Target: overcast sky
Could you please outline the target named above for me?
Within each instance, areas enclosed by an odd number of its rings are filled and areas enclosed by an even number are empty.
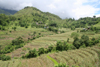
[[[100,16],[100,0],[0,0],[0,7],[9,9],[20,10],[24,8],[26,6],[32,6],[37,8],[41,10],[41,11],[48,12],[55,14],[61,17],[62,18],[66,18],[66,17],[70,18],[69,17],[77,19],[81,17],[85,17],[89,16],[87,17],[92,17],[93,15]]]

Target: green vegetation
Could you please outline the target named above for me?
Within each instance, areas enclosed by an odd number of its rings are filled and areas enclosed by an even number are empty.
[[[47,48],[39,48],[37,52],[36,49],[30,50],[29,53],[28,53],[24,56],[21,57],[24,58],[30,58],[40,56],[41,54],[45,54],[50,52],[61,51],[67,51],[69,49],[77,49],[75,47],[70,45],[69,47],[69,45],[65,40],[64,42],[58,41],[56,45],[51,45]]]
[[[95,44],[99,43],[100,39],[100,38],[98,39],[93,38],[90,40],[89,41],[89,37],[84,35],[82,35],[81,39],[78,39],[78,37],[75,37],[74,40],[73,44],[78,50],[81,46],[85,47],[86,45],[86,47],[95,45]]]
[[[89,37],[84,35],[82,35],[81,39],[78,39],[76,36],[74,39],[73,45],[68,44],[66,41],[62,42],[61,41],[57,41],[56,45],[51,45],[47,48],[39,48],[38,51],[35,49],[29,51],[29,53],[28,53],[24,56],[21,57],[24,58],[30,58],[40,56],[42,54],[48,53],[54,51],[52,52],[59,51],[66,51],[70,49],[71,51],[71,49],[75,49],[78,48],[76,49],[83,48],[90,46],[90,47],[98,43],[99,43],[100,39],[100,38],[96,40],[97,39],[93,38],[90,40],[89,41]]]
[[[12,52],[14,49],[17,49],[24,46],[24,42],[22,38],[20,37],[16,38],[18,39],[12,40],[12,43],[9,45],[5,46],[5,48],[4,49],[0,51],[0,54],[4,54]]]
[[[66,19],[62,19],[58,16],[50,13],[48,12],[43,12],[38,9],[34,7],[25,7],[25,8],[19,11],[15,14],[14,15],[10,15],[0,14],[0,65],[1,65],[0,67],[29,67],[33,66],[38,67],[78,67],[99,67],[99,63],[100,63],[98,59],[100,58],[99,56],[100,52],[100,29],[100,18],[95,16],[91,17],[87,17],[81,18],[77,20],[70,18]]]
[[[55,66],[58,65],[58,62],[54,59],[49,56],[47,56],[49,59],[53,61]]]
[[[9,56],[4,55],[0,55],[0,60],[6,61],[11,59],[11,57]]]

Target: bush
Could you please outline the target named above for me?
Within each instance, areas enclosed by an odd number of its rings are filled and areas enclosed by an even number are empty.
[[[15,30],[13,31],[16,31],[16,27],[12,28]]]
[[[33,40],[37,38],[35,37],[33,37]]]
[[[69,38],[68,37],[67,42],[69,42]]]
[[[68,50],[72,50],[77,48],[74,46],[75,45],[70,44],[68,46]]]
[[[28,53],[24,56],[21,57],[23,58],[28,58],[37,57],[38,55],[38,51],[37,53],[36,49],[32,49],[34,50],[30,50],[29,53]]]
[[[58,29],[51,27],[49,27],[48,30],[51,31],[55,32],[56,34],[58,31]]]
[[[80,40],[76,37],[74,40],[73,44],[78,50],[80,46],[81,45]]]
[[[75,27],[73,26],[72,25],[71,30],[75,30]]]
[[[14,40],[12,40],[12,45],[21,45],[19,44],[24,43],[23,38],[21,37],[19,37]]]
[[[65,33],[65,31],[60,31],[61,33]]]
[[[84,44],[79,47],[81,48],[86,48],[86,45]]]
[[[79,34],[75,32],[73,32],[72,34],[71,32],[71,37],[74,38],[79,36]]]
[[[5,47],[0,53],[1,55],[3,53],[4,54],[12,52],[14,49],[17,49],[24,46],[24,42],[22,38],[20,36],[19,38],[12,40],[12,43],[6,46]]]
[[[25,26],[25,28],[28,28],[28,26]]]
[[[51,52],[52,51],[54,46],[52,45],[51,44],[48,48],[48,52]]]
[[[39,48],[38,52],[39,54],[40,55],[45,53],[45,52],[44,48]]]
[[[59,41],[58,41],[56,46],[56,50],[62,51],[63,50],[68,50],[68,46],[66,41],[63,42]]]
[[[61,51],[62,49],[62,42],[61,41],[57,41],[56,49]]]
[[[9,56],[7,56],[3,54],[4,55],[0,55],[0,60],[6,61],[11,59],[11,57]]]

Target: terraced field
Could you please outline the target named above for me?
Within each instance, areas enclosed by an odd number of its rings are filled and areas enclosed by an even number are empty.
[[[54,65],[54,63],[50,60],[48,59],[46,55],[42,55],[42,56],[36,58],[26,59],[13,59],[10,61],[0,61],[0,67],[53,67]]]
[[[4,31],[0,31],[0,45],[2,45],[2,47],[6,47],[5,46],[10,44],[12,41],[13,40],[19,37],[22,37],[25,41],[29,39],[27,38],[31,38],[33,33],[36,32],[36,34],[41,33],[42,36],[48,36],[46,35],[56,34],[54,32],[48,31],[42,28],[30,28],[30,27],[26,29],[27,28],[17,27],[16,31],[12,30],[12,26],[11,28],[8,29],[10,30]],[[10,33],[10,31],[11,31],[11,32]]]
[[[55,53],[48,55],[51,57],[57,61],[57,62],[61,63],[65,63],[71,67],[72,67],[72,65],[78,66],[81,67],[99,67],[99,63],[100,64],[98,52],[100,51],[100,47],[96,46],[92,47],[84,48],[77,50],[71,50],[70,52],[70,50],[66,52],[66,51]]]
[[[38,38],[34,40],[29,43],[28,43],[23,47],[16,50],[11,53],[5,54],[11,56],[12,58],[12,54],[13,52],[13,56],[16,57],[20,57],[24,54],[25,54],[30,50],[28,49],[32,49],[36,48],[37,49],[41,47],[49,47],[47,46],[52,45],[56,44],[57,40],[62,40],[60,41],[65,40],[66,41],[68,37],[69,39],[69,43],[72,43],[73,42],[73,38],[71,38],[71,34],[72,32],[76,32],[77,30],[77,29],[74,31],[73,31],[69,29],[62,29],[66,32],[65,33],[59,34],[55,34],[51,32],[47,32],[49,31],[45,32],[47,31],[43,29],[35,29],[37,30],[33,29],[33,30],[38,32],[41,31],[45,31],[41,33],[44,35],[45,35],[45,36]],[[98,38],[99,35],[100,37],[100,34],[95,34],[93,35],[88,35],[91,39],[93,37]],[[87,34],[85,33],[81,33],[82,34],[79,33],[77,34],[81,34],[79,36],[80,38],[83,34]],[[55,35],[50,35],[50,34],[54,34]],[[31,29],[30,33],[32,31]],[[19,29],[20,31],[20,28]],[[21,30],[22,30],[22,29],[21,28]],[[69,33],[69,31],[70,31],[70,32]],[[91,33],[91,32],[90,31],[90,33]],[[26,34],[25,33],[25,35],[26,35]]]
[[[36,58],[24,59],[13,59],[9,61],[0,61],[0,67],[53,67],[54,66],[54,62],[46,56],[49,56],[53,59],[57,61],[59,63],[65,63],[71,67],[72,67],[72,65],[78,66],[81,67],[99,67],[100,61],[99,62],[100,54],[100,46],[95,46],[93,47],[83,48],[74,50],[62,51],[63,52],[51,53],[42,55]]]
[[[34,40],[29,43],[28,42],[25,46],[14,51],[13,50],[14,56],[15,57],[21,57],[23,53],[27,53],[28,51],[28,49],[32,49],[36,48],[37,49],[41,47],[49,47],[47,46],[52,45],[56,44],[57,40],[62,40],[60,41],[64,40],[63,41],[65,40],[66,42],[67,38],[70,38],[69,44],[70,43],[74,42],[73,41],[73,38],[71,38],[70,37],[71,33],[75,31],[70,31],[71,30],[69,29],[67,30],[66,31],[66,33],[58,34],[50,35],[38,38]],[[12,53],[11,53],[6,54],[12,56]],[[68,31],[69,31],[71,32],[67,32]],[[49,34],[50,34],[50,33],[49,32]]]

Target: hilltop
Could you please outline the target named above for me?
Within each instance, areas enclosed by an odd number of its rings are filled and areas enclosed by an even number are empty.
[[[34,7],[25,7],[25,8],[21,10],[14,14],[14,15],[18,20],[18,21],[27,25],[27,24],[31,24],[35,25],[36,24],[40,24],[40,26],[43,26],[41,27],[46,26],[51,23],[57,23],[55,24],[62,26],[58,23],[60,23],[62,19],[58,16],[50,13],[48,12],[43,12],[38,9]],[[37,25],[37,27],[38,27],[38,26]]]

